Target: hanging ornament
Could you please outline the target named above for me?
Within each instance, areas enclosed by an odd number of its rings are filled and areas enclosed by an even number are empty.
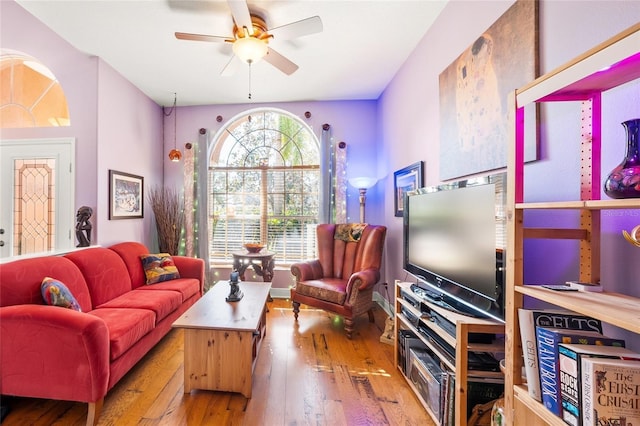
[[[172,107],[168,114],[164,112],[164,107],[163,110],[164,117],[169,117],[173,112],[174,116],[174,148],[170,151],[168,155],[169,159],[173,162],[179,162],[182,157],[182,153],[177,147],[176,143],[177,135],[177,107],[176,109],[177,101],[177,95],[178,94],[174,93],[174,102]],[[163,145],[164,143],[164,122],[163,124]]]

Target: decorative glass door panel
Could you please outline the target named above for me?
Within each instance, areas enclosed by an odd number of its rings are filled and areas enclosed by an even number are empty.
[[[49,251],[55,249],[55,169],[56,163],[55,158],[37,158],[33,159],[14,159],[13,240],[13,254],[16,255]]]
[[[9,257],[35,253],[65,250],[73,248],[74,200],[74,184],[72,161],[74,157],[74,139],[53,139],[49,140],[0,141],[1,176],[0,193],[0,257]]]

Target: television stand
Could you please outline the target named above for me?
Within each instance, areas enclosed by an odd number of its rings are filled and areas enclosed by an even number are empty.
[[[426,302],[440,307],[458,314],[473,317],[478,317],[472,313],[456,307],[450,304],[445,300],[443,295],[432,290],[421,287],[417,284],[411,284],[411,291],[422,300]]]
[[[396,282],[395,299],[395,331],[396,335],[394,351],[395,363],[427,412],[437,424],[451,424],[466,426],[468,421],[467,414],[475,404],[480,403],[471,396],[486,384],[487,388],[495,390],[497,385],[503,390],[504,376],[500,371],[490,371],[489,363],[482,363],[482,357],[486,354],[505,353],[504,339],[495,337],[504,335],[505,325],[496,320],[471,317],[448,309],[439,305],[437,300],[432,301],[424,297],[419,290],[415,293],[412,283]],[[411,372],[406,371],[409,363],[405,362],[410,352],[401,342],[407,341],[407,334],[412,334],[412,344],[424,347],[450,380],[454,377],[455,385],[450,385],[449,391],[443,390],[448,397],[442,399],[448,411],[440,412],[430,407],[431,399],[421,393],[421,388],[412,381]],[[472,362],[471,369],[469,363],[471,353],[477,354],[480,358],[480,363]],[[473,343],[481,335],[486,335],[488,343]],[[446,415],[448,420],[455,415],[455,422],[444,422],[442,416]],[[424,304],[433,315],[429,316],[423,313]],[[433,321],[434,314],[441,317],[443,321]]]
[[[417,284],[411,284],[411,291],[416,295],[422,298],[422,299],[426,299],[432,303],[436,304],[448,309],[455,310],[452,306],[446,303],[443,298],[442,294],[440,294],[431,290],[425,289],[421,287]]]

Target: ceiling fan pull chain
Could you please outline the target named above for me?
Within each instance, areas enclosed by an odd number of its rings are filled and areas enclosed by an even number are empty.
[[[249,88],[248,99],[250,100],[252,99],[251,90],[251,69],[252,61],[250,60],[248,61],[249,69]]]

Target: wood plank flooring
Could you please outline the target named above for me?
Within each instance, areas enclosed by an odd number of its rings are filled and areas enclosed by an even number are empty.
[[[378,307],[375,311],[375,324],[369,323],[366,315],[357,319],[353,340],[345,339],[341,318],[323,311],[309,308],[301,310],[298,323],[294,321],[290,300],[277,299],[268,303],[267,334],[259,354],[253,381],[253,397],[248,399],[239,394],[195,390],[185,396],[183,392],[183,330],[174,329],[107,394],[98,425],[266,425],[270,426],[327,425],[434,425],[393,364],[393,347],[379,342],[387,315]],[[87,404],[36,399],[6,397],[3,402],[9,404],[11,411],[1,425],[85,425]]]

